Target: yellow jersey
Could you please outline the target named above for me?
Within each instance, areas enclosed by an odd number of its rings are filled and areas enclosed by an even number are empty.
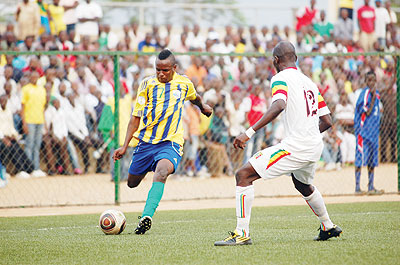
[[[25,119],[26,123],[31,124],[44,124],[44,113],[47,99],[46,98],[46,91],[44,87],[36,85],[29,83],[22,88],[22,98],[21,102],[24,106],[24,111]]]
[[[58,35],[60,31],[65,31],[66,29],[66,25],[64,22],[64,8],[63,6],[49,5],[48,8],[52,18],[53,18],[53,21],[50,22],[51,31],[53,35],[56,34]]]
[[[173,79],[167,83],[163,83],[159,82],[155,75],[144,79],[140,84],[134,109],[132,115],[137,117],[141,117],[139,128],[135,133],[134,137],[142,141],[149,143],[156,144],[163,141],[171,141],[183,146],[184,140],[183,138],[182,113],[185,100],[192,100],[196,99],[196,91],[192,82],[185,76],[175,73]]]

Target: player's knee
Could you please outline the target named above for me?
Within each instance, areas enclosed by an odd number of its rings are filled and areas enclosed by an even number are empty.
[[[238,170],[235,175],[236,181],[236,185],[239,186],[247,186],[249,185],[247,179],[249,175],[246,169],[244,168],[242,168]]]
[[[168,168],[160,168],[155,172],[154,179],[155,181],[160,182],[164,182],[164,184],[169,174]]]
[[[293,174],[292,177],[292,179],[296,190],[300,192],[302,195],[306,197],[311,195],[314,191],[314,189],[313,185],[303,183],[294,178]]]
[[[128,180],[127,182],[127,186],[130,188],[134,188],[138,186],[138,183],[137,182]]]
[[[138,186],[140,184],[141,180],[137,179],[132,179],[128,178],[127,185],[129,188],[134,188]]]

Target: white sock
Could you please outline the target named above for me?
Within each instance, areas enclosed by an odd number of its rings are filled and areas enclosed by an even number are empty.
[[[329,229],[333,228],[333,224],[329,217],[324,201],[321,194],[315,186],[314,187],[314,191],[311,195],[307,197],[303,197],[311,209],[321,222],[321,229],[325,231],[329,230]]]
[[[254,185],[249,186],[245,187],[236,186],[236,208],[237,224],[236,231],[239,235],[247,237],[250,235],[249,231],[249,227],[251,212],[252,203],[254,199]]]

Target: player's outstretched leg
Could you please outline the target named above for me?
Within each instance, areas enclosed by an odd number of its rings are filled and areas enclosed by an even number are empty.
[[[226,246],[245,245],[249,245],[253,243],[250,237],[249,227],[251,212],[252,203],[254,199],[254,190],[253,181],[259,178],[259,177],[251,165],[248,163],[236,172],[236,206],[237,226],[234,232],[230,232],[228,237],[221,241],[217,241],[213,244],[216,246]]]
[[[142,216],[135,231],[136,234],[143,234],[151,228],[152,222],[152,218],[158,206],[163,194],[165,183],[168,176],[170,174],[174,171],[174,165],[170,161],[166,159],[161,159],[157,164],[153,179],[153,183],[151,188],[149,191],[145,206],[143,211]]]
[[[316,216],[317,216],[321,223],[320,228],[320,232],[318,236],[313,240],[322,241],[326,240],[332,237],[338,237],[342,233],[342,229],[336,225],[334,225],[330,219],[323,199],[321,194],[316,187],[309,184],[305,184],[296,179],[292,173],[292,180],[294,184],[296,189],[302,194],[304,199]]]

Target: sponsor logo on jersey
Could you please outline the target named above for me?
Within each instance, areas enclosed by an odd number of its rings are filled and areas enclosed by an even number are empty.
[[[255,156],[255,159],[257,159],[263,155],[263,153],[262,152],[258,152]]]

